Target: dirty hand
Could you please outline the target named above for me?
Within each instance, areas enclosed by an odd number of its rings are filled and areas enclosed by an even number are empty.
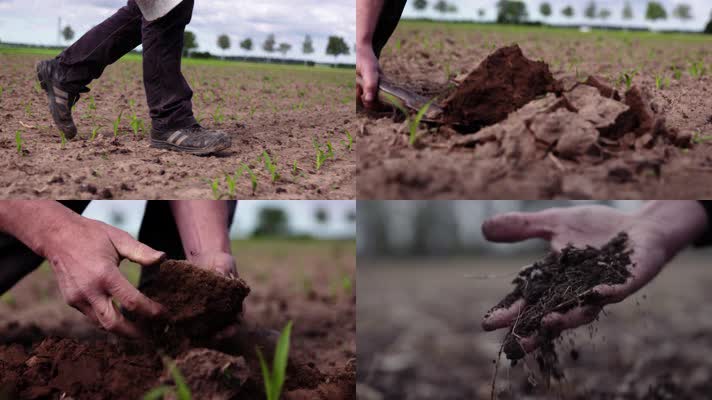
[[[601,247],[622,230],[628,233],[633,252],[631,256],[632,265],[630,269],[631,275],[625,283],[618,285],[600,285],[593,289],[603,299],[600,305],[581,306],[564,313],[553,312],[543,317],[542,326],[550,332],[558,332],[592,322],[601,310],[603,305],[621,301],[648,283],[675,254],[695,240],[706,228],[707,218],[702,206],[697,201],[652,201],[634,213],[627,214],[605,206],[584,206],[568,208],[557,208],[531,213],[508,213],[496,216],[484,222],[482,229],[484,235],[488,240],[498,242],[516,242],[532,238],[541,238],[549,241],[553,250],[559,251],[569,243],[579,247],[590,246]],[[482,324],[484,329],[489,331],[510,326],[515,320],[524,302],[521,298],[508,308],[496,309],[486,315]],[[528,337],[519,341],[525,351],[531,352],[538,346],[536,337]]]
[[[111,332],[131,337],[141,337],[140,329],[130,321],[126,320],[112,302],[112,298],[116,299],[125,309],[148,317],[158,317],[164,313],[162,306],[146,297],[127,281],[120,272],[118,266],[123,258],[127,258],[143,266],[147,266],[158,263],[165,257],[164,253],[155,250],[133,239],[128,233],[103,223],[82,217],[78,217],[64,224],[44,247],[44,252],[55,273],[59,288],[65,301],[88,317],[96,324]]]
[[[217,272],[224,275],[238,277],[235,258],[231,254],[219,251],[216,252],[211,252],[201,253],[193,256],[191,255],[188,256],[188,261],[197,266]]]
[[[371,109],[376,108],[378,101],[378,87],[381,73],[378,60],[371,45],[366,46],[359,46],[357,50],[357,60],[356,64],[357,82],[357,96],[366,108]]]

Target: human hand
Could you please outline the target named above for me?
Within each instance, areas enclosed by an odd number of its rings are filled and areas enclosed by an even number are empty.
[[[549,333],[555,333],[592,322],[604,305],[621,301],[645,285],[655,277],[669,259],[703,232],[706,227],[706,216],[701,206],[696,202],[659,201],[650,203],[639,212],[632,214],[626,214],[609,207],[599,206],[588,206],[551,209],[534,213],[508,213],[493,217],[483,223],[482,232],[488,240],[499,242],[515,242],[533,238],[541,238],[549,241],[553,251],[559,251],[569,243],[579,247],[590,246],[601,247],[621,231],[627,232],[632,250],[630,276],[625,283],[618,285],[600,285],[592,289],[602,301],[598,304],[576,307],[564,313],[552,312],[542,318],[542,327]],[[508,307],[493,310],[484,317],[482,325],[488,331],[508,327],[515,321],[520,309],[525,305],[522,298]],[[532,336],[520,339],[520,344],[526,352],[532,352],[538,345],[538,337]]]
[[[206,252],[188,256],[188,261],[197,266],[217,272],[224,275],[236,277],[238,276],[235,259],[231,254],[219,251],[214,252]]]
[[[369,109],[376,109],[378,102],[378,89],[381,71],[380,72],[379,62],[371,45],[364,45],[357,48],[356,70],[357,78],[357,98],[360,99],[364,106]]]
[[[64,223],[61,229],[57,229],[43,246],[45,255],[54,271],[61,293],[66,303],[83,313],[97,325],[111,332],[130,337],[139,337],[142,333],[135,324],[125,318],[113,303],[112,298],[117,300],[126,310],[148,317],[157,318],[165,313],[162,306],[146,297],[127,281],[120,272],[118,266],[122,259],[126,258],[146,267],[162,261],[165,257],[165,253],[153,249],[135,240],[126,232],[101,222],[78,216]]]

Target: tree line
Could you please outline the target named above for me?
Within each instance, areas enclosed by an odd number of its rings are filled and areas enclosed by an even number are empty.
[[[684,22],[693,18],[692,7],[686,3],[678,3],[669,12],[660,1],[648,1],[645,13],[645,19],[654,22],[674,18]],[[499,0],[496,6],[497,18],[497,23],[518,24],[528,22],[529,14],[526,2],[519,0]],[[582,11],[582,15],[587,18],[593,20],[599,19],[604,21],[613,16],[613,11],[608,7],[600,6],[593,0],[587,3]],[[457,12],[457,7],[446,0],[438,0],[432,3],[432,8],[444,14]],[[539,12],[545,19],[554,15],[555,11],[549,2],[544,1],[539,4]],[[635,17],[633,8],[630,1],[626,1],[621,11],[621,19],[626,20],[631,20]],[[570,5],[566,5],[558,11],[563,16],[570,19],[576,16],[576,9]],[[413,0],[413,7],[419,11],[424,11],[430,6],[429,0]],[[481,7],[477,12],[479,18],[484,18],[488,12]],[[712,17],[705,29],[705,33],[712,33]]]

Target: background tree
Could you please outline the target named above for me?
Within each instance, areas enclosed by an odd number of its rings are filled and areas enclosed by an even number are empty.
[[[663,6],[659,3],[654,1],[648,2],[646,13],[646,19],[653,21],[660,19],[667,19],[667,12]]]
[[[600,10],[598,15],[600,19],[604,20],[608,19],[611,15],[612,14],[610,10],[606,8],[604,8]]]
[[[326,55],[333,55],[336,59],[340,55],[346,55],[350,54],[350,50],[348,46],[342,37],[336,36],[329,36],[326,51]]]
[[[67,25],[61,32],[61,34],[65,41],[69,42],[70,41],[74,38],[75,34],[74,30],[70,27],[72,26]]]
[[[442,13],[443,13],[447,12],[448,8],[448,3],[444,0],[438,0],[434,6],[434,9]]]
[[[627,1],[624,6],[623,8],[622,15],[623,19],[628,20],[634,19],[633,18],[633,10],[631,4]]]
[[[575,12],[572,6],[568,5],[562,11],[562,15],[563,15],[568,18],[572,18],[574,16]]]
[[[186,30],[184,33],[183,56],[189,57],[191,52],[198,48],[197,39],[196,34],[191,31]]]
[[[325,225],[328,221],[329,219],[329,215],[326,209],[322,207],[320,207],[316,209],[314,213],[314,217],[317,223],[321,225]]]
[[[275,50],[276,41],[275,36],[274,34],[269,34],[263,43],[262,47],[265,52],[269,53],[273,53]]]
[[[240,42],[240,47],[245,50],[247,51],[251,51],[253,47],[253,42],[251,38],[246,38]]]
[[[597,9],[596,5],[594,1],[591,1],[586,7],[584,11],[584,16],[587,18],[592,19],[596,18],[597,14]]]
[[[479,18],[483,18],[486,14],[486,10],[482,8],[478,9],[478,14]]]
[[[545,2],[540,5],[540,9],[539,10],[541,14],[545,17],[550,17],[552,13],[552,8],[550,4],[546,2]]]
[[[313,41],[310,35],[306,35],[304,41],[302,45],[302,50],[303,54],[309,54],[314,53]]]
[[[526,4],[522,1],[516,0],[500,0],[497,4],[498,15],[497,20],[498,23],[513,24],[518,24],[524,22],[528,17],[528,13],[526,8]]]
[[[427,1],[428,0],[416,0],[413,2],[413,6],[416,10],[421,11],[426,9],[428,4]]]
[[[681,3],[676,6],[673,10],[673,16],[681,20],[688,20],[692,19],[691,7],[687,4]]]
[[[258,214],[257,226],[252,235],[256,237],[273,236],[287,236],[289,233],[289,226],[288,217],[286,213],[283,209],[275,207],[266,207],[261,209]]]
[[[448,3],[447,5],[446,12],[452,13],[456,13],[458,10],[457,6],[456,5],[452,3]]]
[[[292,46],[291,44],[285,42],[281,42],[276,50],[283,54],[281,55],[284,57],[288,51],[289,52],[291,50]]]
[[[228,35],[224,34],[223,34],[218,37],[217,42],[218,47],[222,49],[223,53],[223,58],[224,56],[225,51],[231,47],[231,41]]]
[[[703,33],[708,34],[712,34],[712,16],[711,14],[710,20],[706,26],[703,32]]]

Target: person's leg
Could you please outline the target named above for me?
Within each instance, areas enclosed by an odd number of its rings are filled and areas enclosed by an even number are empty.
[[[9,235],[0,233],[0,295],[11,288],[25,276],[33,271],[42,264],[44,258],[36,254],[21,242],[15,238]],[[80,214],[85,210],[90,201],[62,201],[61,203],[76,212]]]
[[[129,0],[127,5],[118,10],[115,14],[93,28],[53,60],[42,61],[37,66],[37,74],[42,87],[47,93],[49,101],[50,111],[57,126],[70,140],[78,133],[71,114],[72,106],[79,100],[79,94],[88,91],[87,85],[94,79],[100,77],[106,66],[115,62],[124,55],[141,44],[141,34],[142,15],[134,0]]]
[[[181,64],[185,27],[191,21],[194,0],[184,0],[166,15],[154,21],[148,21],[144,19],[142,32],[143,48],[144,84],[152,122],[151,143],[152,147],[178,151],[201,155],[216,153],[230,147],[231,143],[229,136],[221,132],[210,131],[202,128],[195,119],[192,110],[192,98],[193,92],[181,72]]]
[[[382,50],[395,30],[400,20],[401,16],[406,4],[406,0],[385,0],[383,6],[373,37],[373,48],[376,55],[379,59]]]
[[[138,240],[152,248],[165,252],[168,259],[179,260],[184,260],[186,257],[178,230],[168,201],[148,201],[139,233]],[[152,278],[155,274],[152,269],[146,269],[141,271],[139,287],[141,287]],[[233,201],[229,201],[230,209],[228,217],[228,226],[231,226],[234,216],[237,202]]]
[[[185,0],[166,15],[154,21],[143,20],[142,30],[143,34],[143,56],[144,84],[154,131],[165,132],[172,130],[186,128],[197,124],[192,111],[192,101],[193,92],[181,72],[181,62],[185,28],[192,18],[194,0]]]

